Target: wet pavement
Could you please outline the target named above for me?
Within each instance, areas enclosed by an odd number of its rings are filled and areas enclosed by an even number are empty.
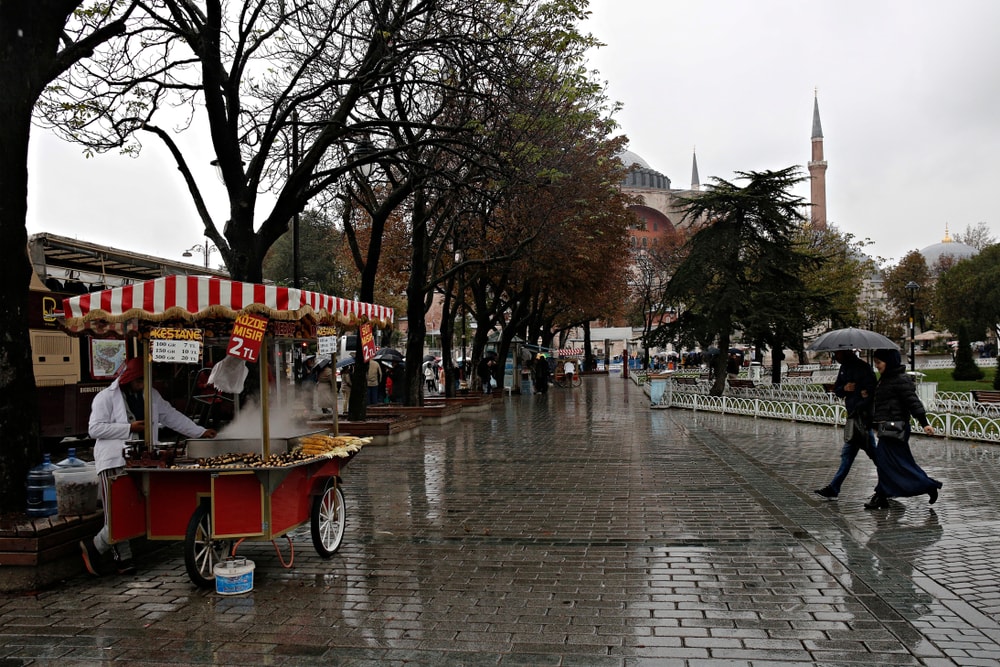
[[[426,425],[411,442],[364,449],[344,472],[348,519],[343,545],[330,561],[314,553],[307,528],[296,533],[292,568],[288,543],[243,543],[238,552],[256,562],[253,591],[236,597],[195,588],[186,576],[180,543],[171,543],[145,554],[138,575],[93,579],[82,575],[40,594],[0,596],[0,665],[193,664],[230,665],[746,665],[1000,665],[1000,446],[914,437],[914,456],[944,487],[934,507],[924,497],[893,501],[888,511],[863,510],[876,478],[871,462],[859,457],[838,501],[822,500],[811,492],[827,483],[838,465],[841,431],[825,426],[651,408],[641,389],[619,378],[589,377],[576,389],[552,388],[547,396],[505,396],[486,411],[443,425]]]

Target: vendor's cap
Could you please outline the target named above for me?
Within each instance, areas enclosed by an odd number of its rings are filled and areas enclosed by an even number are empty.
[[[143,364],[141,359],[137,358],[133,358],[127,360],[119,376],[119,385],[124,385],[143,377]]]

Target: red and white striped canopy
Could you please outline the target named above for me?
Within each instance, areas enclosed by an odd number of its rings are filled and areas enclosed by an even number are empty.
[[[583,356],[584,352],[583,348],[563,348],[558,350],[557,351],[557,356],[560,357]]]
[[[173,318],[196,320],[202,317],[234,317],[244,311],[263,314],[273,319],[296,320],[309,314],[318,322],[338,322],[349,325],[367,321],[385,326],[393,322],[393,308],[350,300],[293,288],[240,282],[205,276],[187,276],[171,275],[144,282],[64,299],[64,315],[68,326],[79,326],[89,321],[121,322],[132,319],[158,321]]]

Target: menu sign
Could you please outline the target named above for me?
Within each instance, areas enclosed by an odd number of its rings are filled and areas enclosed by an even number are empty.
[[[200,363],[202,355],[203,339],[203,333],[201,329],[183,329],[163,327],[158,327],[150,330],[149,334],[151,346],[150,350],[152,361],[157,362],[196,364]]]

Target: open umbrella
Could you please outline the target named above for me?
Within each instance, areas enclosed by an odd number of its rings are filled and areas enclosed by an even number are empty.
[[[351,356],[344,357],[346,358],[338,360],[336,364],[336,368],[340,369],[355,363],[355,358]]]
[[[403,361],[403,356],[401,352],[393,348],[382,348],[377,351],[373,358],[378,361],[386,361],[390,362],[395,361]]]
[[[884,336],[875,332],[851,327],[827,332],[823,334],[812,343],[807,349],[811,351],[828,351],[866,349],[899,349],[898,345]]]
[[[425,363],[428,362],[432,362],[438,360],[436,359],[438,358],[433,355],[429,354],[424,356],[422,361]]]

